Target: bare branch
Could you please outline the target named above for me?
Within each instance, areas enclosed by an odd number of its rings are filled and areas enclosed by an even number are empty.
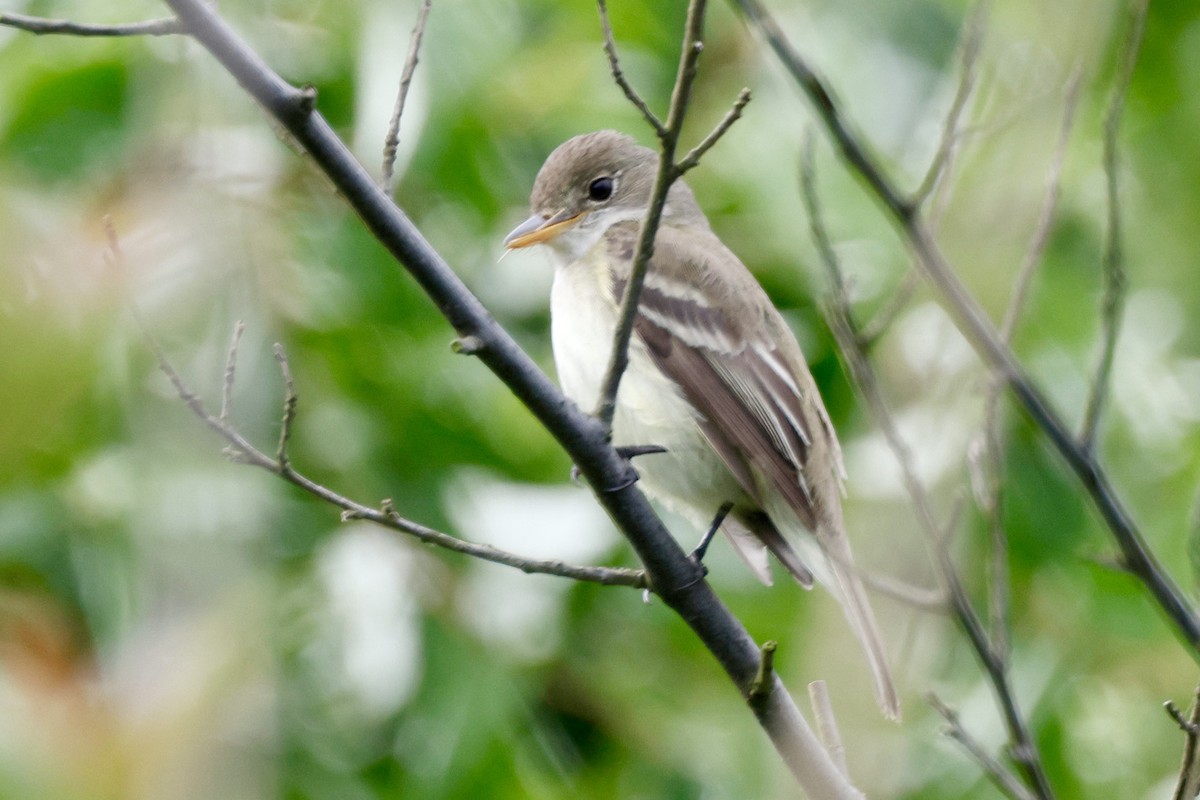
[[[676,165],[681,176],[699,164],[700,159],[728,130],[740,118],[745,106],[751,101],[751,92],[749,88],[743,88],[730,109],[718,124],[703,140],[690,150],[684,158]]]
[[[1008,655],[1009,600],[1008,536],[1001,520],[1003,456],[999,424],[999,396],[1004,383],[1000,375],[993,373],[985,398],[980,452],[970,461],[978,478],[978,503],[988,520],[991,543],[989,586],[989,613],[992,647],[998,653]],[[1041,262],[1053,225],[1061,184],[1061,176],[1078,98],[1081,70],[1077,67],[1072,73],[1065,93],[1063,118],[1057,145],[1046,181],[1046,190],[1036,226],[1018,273],[998,334],[1002,342],[1009,344],[1026,301],[1033,277]]]
[[[613,346],[599,394],[595,415],[606,429],[611,431],[620,382],[628,363],[628,352],[641,291],[653,252],[654,243],[669,189],[681,173],[674,159],[696,72],[696,64],[703,49],[702,37],[706,0],[690,0],[678,68],[665,126],[652,121],[660,140],[659,163],[646,215],[642,224],[633,257],[631,272],[622,300],[615,329]],[[604,3],[599,2],[605,26],[607,21]],[[615,64],[615,49],[611,49],[610,58]],[[611,31],[606,28],[606,35],[611,41]]]
[[[706,0],[690,0],[680,58],[665,125],[657,119],[625,81],[619,67],[604,0],[598,0],[613,77],[654,128],[660,140],[660,156],[650,200],[634,252],[630,276],[621,303],[609,360],[599,394],[595,415],[606,429],[611,430],[620,383],[628,364],[628,351],[641,292],[654,248],[654,243],[669,190],[674,181],[697,165],[701,156],[717,142],[740,116],[750,97],[749,89],[743,89],[727,114],[709,134],[677,164],[675,157],[696,74],[698,59],[703,50],[702,39]]]
[[[1194,800],[1200,793],[1200,685],[1194,694],[1190,712],[1186,718],[1173,702],[1167,701],[1164,706],[1169,715],[1173,718],[1185,735],[1185,742],[1177,784],[1172,800]]]
[[[990,9],[990,0],[979,0],[974,11],[966,23],[959,46],[960,79],[944,123],[938,148],[922,181],[910,201],[914,207],[922,206],[947,174],[950,166],[952,153],[959,138],[958,122],[974,89],[978,73],[977,64],[986,26],[987,16]]]
[[[758,0],[733,0],[761,33],[809,99],[839,152],[850,168],[866,182],[906,240],[929,283],[937,291],[955,323],[984,362],[1000,374],[1035,425],[1041,429],[1081,482],[1121,551],[1129,569],[1143,584],[1188,645],[1193,656],[1200,659],[1200,615],[1150,551],[1139,529],[1112,486],[1107,474],[1090,449],[1078,443],[1061,417],[1021,367],[1010,348],[1000,338],[980,306],[956,276],[926,224],[885,175],[847,121],[824,83],[795,50]]]
[[[389,193],[393,178],[399,138],[399,129],[409,89],[418,61],[419,50],[430,10],[432,0],[423,0],[411,37],[407,57],[402,69],[396,102],[385,139],[380,185],[383,190]]]
[[[948,706],[935,694],[929,694],[928,699],[929,703],[947,722],[946,734],[961,744],[971,757],[1000,791],[1012,800],[1036,800],[1035,796],[1026,789],[1015,775],[986,751],[981,744],[965,730],[956,712]]]
[[[227,356],[223,385],[221,408],[219,418],[222,422],[227,422],[232,409],[232,396],[235,379],[237,354],[239,345],[245,329],[244,324],[240,319],[235,326]]]
[[[1104,402],[1108,392],[1110,375],[1122,316],[1127,280],[1123,262],[1119,188],[1118,138],[1120,121],[1144,31],[1149,0],[1132,0],[1130,10],[1131,18],[1128,32],[1122,52],[1119,71],[1105,116],[1103,145],[1108,209],[1107,234],[1103,265],[1103,294],[1101,304],[1101,353],[1089,395],[1080,438],[1086,451],[1093,451]]]
[[[51,34],[84,37],[108,37],[161,36],[185,33],[182,23],[175,17],[162,18],[132,23],[114,24],[94,24],[80,23],[63,19],[51,19],[11,13],[0,13],[0,26],[6,26],[39,35]]]
[[[291,470],[288,448],[290,441],[293,424],[295,419],[298,400],[290,367],[284,348],[280,343],[275,343],[274,348],[274,354],[279,366],[285,389],[284,404],[281,426],[276,456],[276,460],[282,472],[286,473]]]
[[[993,650],[984,626],[968,597],[935,514],[931,497],[916,472],[910,450],[900,433],[879,387],[875,372],[860,345],[842,271],[823,221],[816,187],[813,138],[806,138],[801,173],[801,188],[813,239],[830,280],[832,297],[829,308],[830,325],[853,382],[864,399],[900,468],[903,483],[911,499],[939,581],[944,586],[954,618],[967,637],[987,675],[1005,720],[1015,758],[1038,797],[1047,800],[1053,796],[1038,752],[1009,681],[1007,660]]]
[[[1061,176],[1074,119],[1082,73],[1081,68],[1077,66],[1072,72],[1068,82],[1064,100],[1064,111],[1059,138],[1046,183],[1046,192],[1041,206],[1037,223],[1018,273],[1017,279],[998,333],[1003,342],[1010,343],[1018,320],[1024,307],[1032,277],[1041,263],[1053,224],[1061,187]]]
[[[669,135],[667,129],[662,122],[649,107],[626,78],[619,62],[615,41],[608,14],[606,0],[597,0],[599,13],[604,39],[604,49],[608,59],[613,78],[626,97],[641,113],[646,121],[655,131],[660,141]]]
[[[907,305],[920,283],[920,275],[917,270],[909,268],[906,272],[900,286],[892,292],[882,306],[871,319],[862,325],[858,335],[862,348],[869,351],[887,331],[898,316]]]
[[[296,392],[285,352],[278,344],[275,350],[285,385],[284,418],[277,455],[274,459],[252,445],[227,419],[213,415],[186,384],[144,325],[141,330],[154,352],[161,371],[165,374],[189,409],[204,423],[227,441],[236,460],[272,472],[311,495],[343,510],[341,520],[366,520],[411,536],[422,542],[475,558],[515,568],[527,573],[546,574],[587,582],[636,588],[649,588],[645,571],[620,568],[577,566],[558,561],[527,558],[483,544],[473,543],[427,527],[400,516],[389,498],[378,510],[354,501],[296,471],[291,465],[286,452],[296,408]]]

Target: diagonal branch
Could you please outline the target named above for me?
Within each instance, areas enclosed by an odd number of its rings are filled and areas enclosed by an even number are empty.
[[[1104,402],[1109,390],[1110,378],[1124,304],[1127,280],[1123,261],[1119,188],[1118,138],[1120,121],[1144,31],[1149,0],[1131,0],[1130,25],[1122,51],[1119,71],[1105,116],[1103,144],[1108,216],[1106,242],[1103,263],[1103,293],[1101,303],[1101,353],[1089,395],[1080,438],[1084,448],[1090,452],[1094,447]]]
[[[161,36],[179,34],[185,32],[182,23],[175,17],[162,18],[132,23],[116,24],[94,24],[80,23],[63,19],[53,19],[10,13],[0,13],[0,26],[6,26],[39,35],[55,34],[82,37],[108,37]]]
[[[790,43],[758,0],[732,0],[767,40],[773,51],[809,98],[838,151],[854,173],[865,182],[905,238],[927,280],[939,294],[956,325],[983,361],[1001,376],[1036,426],[1040,428],[1080,481],[1120,549],[1124,565],[1142,582],[1194,657],[1200,661],[1200,615],[1154,556],[1138,527],[1109,481],[1108,474],[1090,449],[1076,439],[1064,421],[1021,367],[1009,346],[1000,339],[984,311],[955,274],[927,226],[910,202],[904,199],[852,129],[827,87]]]
[[[866,403],[900,467],[902,480],[911,499],[939,582],[945,589],[954,618],[968,639],[986,673],[1008,729],[1014,758],[1038,797],[1047,800],[1053,796],[1027,722],[1019,708],[1009,679],[1007,658],[992,647],[984,625],[969,599],[933,508],[932,498],[916,472],[911,452],[899,431],[878,384],[877,376],[862,346],[853,316],[844,276],[823,221],[816,185],[812,136],[806,139],[802,161],[801,186],[813,240],[830,280],[832,297],[829,306],[830,325],[853,382]]]
[[[1003,456],[999,425],[999,405],[1003,379],[993,374],[985,396],[980,454],[972,462],[977,476],[979,504],[989,523],[991,538],[989,617],[993,647],[1000,653],[1008,653],[1009,574],[1007,533],[1001,520]],[[1072,73],[1065,95],[1063,116],[1057,147],[1052,160],[1037,224],[1017,276],[998,334],[1005,344],[1010,344],[1018,321],[1026,302],[1034,274],[1041,263],[1053,224],[1061,187],[1061,177],[1078,97],[1081,71],[1078,67]]]
[[[1011,800],[1036,800],[1035,796],[1031,794],[1007,768],[988,753],[980,743],[964,728],[956,711],[947,705],[935,694],[930,694],[928,698],[929,703],[943,718],[947,724],[946,735],[958,742],[982,769],[995,786]]]

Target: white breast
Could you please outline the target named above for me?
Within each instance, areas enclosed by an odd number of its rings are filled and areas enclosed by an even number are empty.
[[[743,496],[740,487],[708,443],[696,423],[696,413],[675,384],[658,370],[637,337],[630,344],[628,367],[621,381],[612,439],[616,445],[661,445],[669,452],[639,457],[634,463],[642,477],[641,488],[702,527],[708,524],[722,502],[740,500]],[[610,354],[617,315],[616,305],[608,299],[607,271],[594,261],[598,247],[578,262],[557,266],[551,294],[552,344],[560,382],[565,394],[586,411],[594,412]]]

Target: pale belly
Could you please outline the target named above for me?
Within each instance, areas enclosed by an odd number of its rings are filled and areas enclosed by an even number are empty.
[[[659,372],[636,337],[630,344],[629,365],[621,381],[614,423],[613,440],[614,445],[657,445],[667,448],[667,453],[639,456],[634,461],[643,491],[702,528],[707,527],[723,502],[746,503],[746,495],[705,438],[695,420],[695,412],[683,398],[677,385]],[[589,284],[595,277],[577,264],[557,269],[551,295],[553,350],[563,392],[587,412],[594,411],[608,361],[616,318],[616,308],[594,300],[601,287]]]

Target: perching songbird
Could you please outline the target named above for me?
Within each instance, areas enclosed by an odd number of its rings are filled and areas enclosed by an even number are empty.
[[[725,502],[734,504],[720,527],[761,582],[771,584],[769,550],[806,589],[815,577],[835,594],[869,659],[879,705],[887,717],[898,718],[898,702],[875,618],[852,559],[841,510],[842,457],[836,435],[796,338],[751,273],[715,235],[688,186],[677,180],[669,191],[640,300],[613,423],[614,445],[660,445],[667,452],[638,456],[637,467],[645,492],[705,530]],[[610,356],[616,322],[657,169],[657,154],[616,131],[601,131],[572,138],[553,151],[537,175],[531,197],[532,216],[505,238],[508,249],[547,244],[555,269],[551,297],[551,327],[554,358],[563,392],[586,411],[595,408]]]

